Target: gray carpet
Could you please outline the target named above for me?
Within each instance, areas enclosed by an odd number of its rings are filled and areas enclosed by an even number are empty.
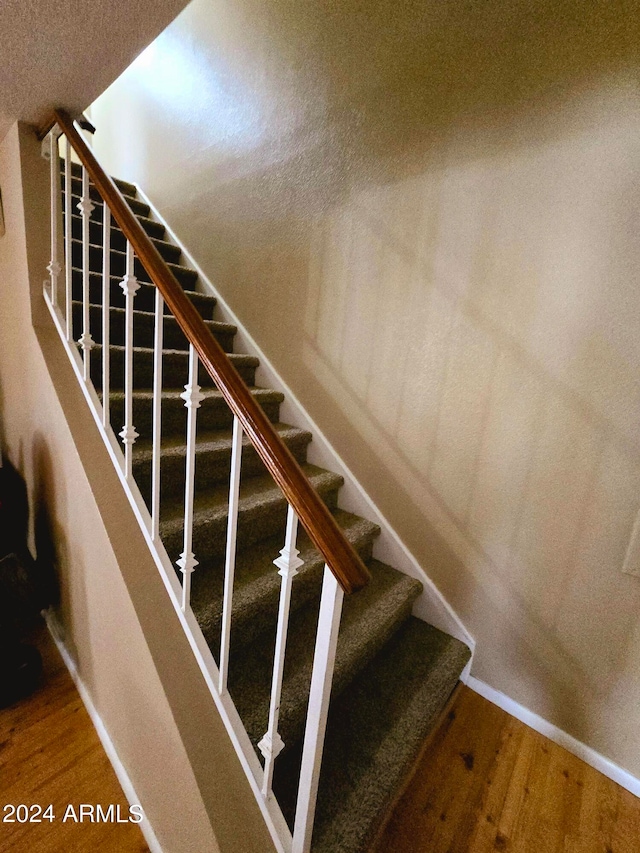
[[[373,545],[380,532],[377,525],[338,508],[342,477],[305,462],[311,434],[278,420],[283,394],[255,386],[256,357],[233,353],[235,326],[215,320],[215,298],[196,292],[197,273],[181,263],[181,250],[167,239],[163,225],[152,220],[148,206],[136,198],[133,185],[117,181],[131,207],[259,403],[372,573],[371,583],[362,591],[346,598],[341,625],[313,842],[313,853],[365,853],[469,659],[467,646],[410,615],[414,602],[421,592],[421,583],[372,558]],[[229,689],[255,749],[267,727],[280,582],[274,562],[283,546],[286,502],[245,437],[238,523],[238,549],[233,608]],[[199,379],[205,396],[198,414],[193,549],[199,564],[192,578],[192,608],[216,660],[219,656],[232,416],[210,377],[201,368]],[[298,543],[304,565],[294,580],[279,728],[286,747],[276,763],[274,790],[292,827],[324,561],[301,528]],[[174,319],[167,314],[164,319],[160,535],[172,561],[182,552],[186,411],[180,395],[187,380],[188,344]],[[134,449],[133,472],[145,501],[150,502],[154,288],[138,263],[135,272],[142,284],[134,303],[134,424],[140,435]],[[118,283],[125,270],[126,241],[119,228],[111,226],[110,324],[111,422],[116,434],[122,429],[124,405],[124,297]],[[90,227],[90,326],[96,346],[91,355],[91,377],[101,396],[102,348],[102,205],[92,189],[96,206]],[[82,333],[81,219],[72,215],[73,300],[73,330],[76,341]],[[73,194],[75,203],[80,192],[79,170],[74,166]]]

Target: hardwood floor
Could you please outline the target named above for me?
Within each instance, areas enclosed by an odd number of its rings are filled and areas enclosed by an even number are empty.
[[[421,760],[411,785],[399,802],[374,853],[484,853],[502,851],[509,853],[640,853],[640,800],[581,761],[464,686]]]
[[[121,820],[129,817],[129,806],[76,689],[46,629],[41,628],[32,641],[38,646],[43,657],[45,674],[42,687],[30,697],[0,712],[0,853],[59,853],[63,851],[97,851],[125,853],[144,853],[148,848],[139,827],[133,823],[87,822],[89,812],[82,823],[75,823],[70,815],[63,823],[66,807],[72,804],[76,815],[80,804],[101,804],[105,811],[111,804],[120,806]],[[7,823],[2,820],[8,813],[4,807],[8,804],[40,805],[43,810],[52,803],[55,820],[37,823]]]
[[[556,745],[463,686],[422,759],[410,787],[398,804],[373,853],[629,853],[640,853],[640,800]],[[61,822],[67,805],[91,804],[120,805],[121,815],[128,815],[128,805],[86,711],[50,637],[43,628],[37,639],[45,662],[45,683],[35,695],[0,713],[0,822],[5,804],[52,804],[56,819],[51,823],[0,823],[0,853],[58,853],[62,851],[96,851],[126,853],[144,853],[148,849],[138,825],[126,823]]]

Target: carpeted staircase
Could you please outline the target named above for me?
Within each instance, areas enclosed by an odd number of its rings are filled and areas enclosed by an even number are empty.
[[[136,198],[135,186],[117,181],[128,203],[298,461],[371,571],[372,580],[364,590],[345,598],[313,840],[313,853],[355,853],[367,850],[470,657],[467,646],[411,615],[412,605],[421,592],[421,583],[372,558],[373,544],[380,531],[375,524],[338,508],[342,477],[305,462],[311,433],[279,421],[280,392],[255,386],[256,357],[233,353],[235,326],[215,320],[215,297],[196,291],[198,273],[180,264],[180,249],[166,240],[164,226],[151,218],[148,206]],[[283,545],[286,513],[284,498],[245,437],[238,522],[238,549],[233,605],[229,690],[259,756],[257,745],[267,728],[280,579],[273,562]],[[199,378],[205,397],[198,412],[193,551],[199,563],[192,577],[192,608],[216,660],[219,655],[230,461],[232,414],[202,367]],[[292,826],[324,561],[301,529],[297,542],[304,564],[294,581],[279,729],[287,748],[275,764],[274,790],[287,820]],[[186,411],[181,395],[187,379],[188,345],[175,320],[166,314],[164,327],[160,536],[174,564],[182,552]],[[144,499],[150,503],[154,285],[136,260],[136,274],[142,285],[134,300],[134,424],[140,436],[134,447],[133,472]],[[111,423],[117,435],[123,425],[124,297],[119,284],[125,270],[125,237],[117,227],[111,227]],[[92,190],[95,208],[91,226],[91,334],[97,345],[91,353],[91,375],[97,390],[101,391],[102,211],[99,196]],[[82,331],[81,219],[76,211],[72,217],[73,255],[74,340]],[[73,166],[74,210],[81,191],[80,169]]]

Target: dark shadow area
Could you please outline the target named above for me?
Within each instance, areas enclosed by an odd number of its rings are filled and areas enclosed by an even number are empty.
[[[26,483],[20,473],[6,458],[0,467],[0,707],[5,707],[30,694],[37,688],[41,677],[42,661],[37,649],[22,642],[29,633],[40,621],[40,612],[53,602],[57,588],[53,565],[43,551],[35,562],[28,547],[29,509]]]
[[[47,510],[41,494],[36,493],[35,500],[36,556],[34,560],[28,545],[30,510],[25,479],[6,457],[0,469],[0,558],[2,565],[0,580],[5,593],[4,601],[7,605],[5,615],[20,630],[27,630],[37,618],[40,612],[58,601],[59,593],[55,571],[54,548],[47,520]],[[41,484],[41,472],[35,480]]]

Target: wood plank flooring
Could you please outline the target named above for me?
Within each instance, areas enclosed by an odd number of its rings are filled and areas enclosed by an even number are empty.
[[[59,853],[63,851],[97,851],[125,853],[149,853],[139,826],[129,823],[61,822],[68,804],[72,804],[77,814],[79,804],[101,804],[104,810],[111,804],[119,805],[122,819],[129,817],[129,806],[71,678],[44,626],[32,640],[39,648],[43,657],[45,675],[42,687],[30,697],[9,708],[0,710],[0,853]],[[38,823],[3,823],[5,804],[21,805],[39,804],[44,809],[52,803],[55,820]]]
[[[589,766],[463,686],[441,727],[421,759],[416,775],[372,853],[587,853],[640,853],[640,801]],[[0,710],[0,821],[5,803],[53,804],[56,821],[37,824],[0,823],[0,853],[58,853],[62,851],[96,851],[126,853],[146,853],[148,849],[139,828],[135,824],[61,822],[67,804],[120,804],[122,815],[128,815],[128,805],[84,707],[50,637],[43,628],[37,638],[45,663],[46,681],[36,694],[11,708]]]
[[[640,853],[640,800],[589,766],[464,686],[419,764],[415,778],[399,802],[374,853],[532,853]]]

